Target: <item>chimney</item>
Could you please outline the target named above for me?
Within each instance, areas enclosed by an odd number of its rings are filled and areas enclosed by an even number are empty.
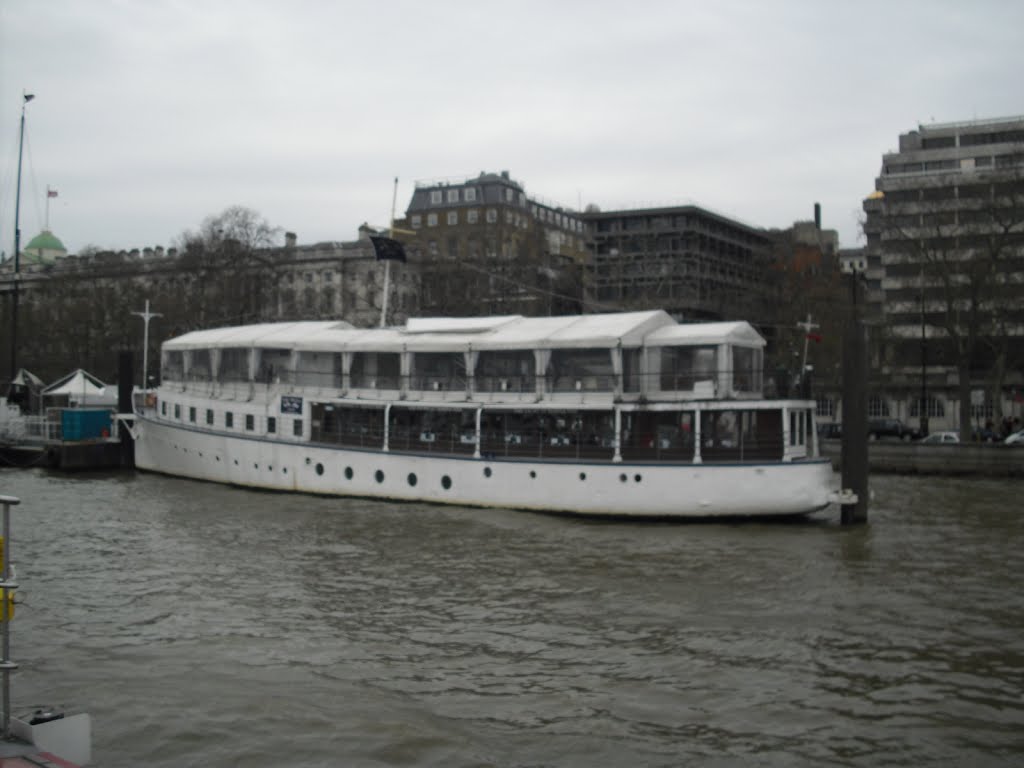
[[[816,229],[820,231],[821,227],[821,204],[816,202],[814,205],[814,221]]]
[[[285,232],[285,247],[290,249],[296,247],[296,243],[297,237],[294,232]]]

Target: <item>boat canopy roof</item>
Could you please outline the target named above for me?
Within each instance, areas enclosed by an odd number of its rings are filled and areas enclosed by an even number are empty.
[[[678,325],[664,310],[537,318],[516,316],[411,319],[404,328],[357,329],[345,322],[304,322],[261,324],[191,332],[163,343],[164,351],[193,349],[247,347],[296,349],[302,351],[448,352],[522,349],[601,348],[734,343],[749,346],[764,346],[765,340],[746,321]]]

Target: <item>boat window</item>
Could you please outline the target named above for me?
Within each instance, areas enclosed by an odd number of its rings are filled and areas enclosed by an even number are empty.
[[[225,427],[229,429],[233,427],[233,413],[229,411],[225,413]]]
[[[342,389],[342,354],[325,352],[300,352],[295,375],[295,385],[323,388]]]
[[[220,361],[218,373],[218,380],[223,383],[241,383],[249,381],[249,360],[250,350],[246,348],[226,348],[221,350]]]
[[[661,347],[661,364],[660,389],[664,391],[691,391],[709,388],[712,394],[717,374],[717,348],[713,346],[686,346],[674,347]]]
[[[614,452],[614,415],[612,411],[547,411],[531,413],[515,413],[485,410],[481,416],[481,453],[485,456],[523,456],[541,458],[583,458],[599,460],[612,459]]]
[[[197,416],[196,407],[189,407],[189,421],[195,424]]]
[[[174,418],[180,421],[181,415],[181,406],[178,404],[174,404]]]
[[[611,350],[606,349],[556,349],[552,350],[546,376],[548,387],[555,392],[582,391],[613,391],[615,382],[614,371],[612,365]]]
[[[434,390],[461,390],[466,388],[466,376],[465,357],[462,352],[447,352],[443,353],[413,353],[412,358],[410,389],[427,391]]]
[[[400,353],[355,352],[353,356],[352,365],[350,371],[351,388],[396,390],[400,388]]]
[[[315,442],[337,444],[367,448],[381,448],[383,444],[384,409],[380,407],[339,407],[332,404],[313,402],[311,406],[311,440]]]
[[[293,436],[298,437],[303,437],[303,419],[293,419]]]
[[[174,381],[179,382],[184,380],[184,356],[182,351],[178,350],[164,350],[162,354],[161,373],[161,379],[168,381]]]
[[[623,391],[629,393],[635,393],[641,391],[642,369],[642,350],[639,348],[635,349],[622,349],[623,375]]]
[[[474,381],[476,392],[533,392],[536,387],[536,366],[533,352],[528,350],[510,350],[508,351],[481,351],[478,358]]]
[[[194,382],[208,382],[212,380],[211,356],[209,349],[197,349],[191,350],[187,376],[188,380]]]
[[[776,461],[782,459],[782,410],[737,410],[705,411],[701,413],[701,455],[704,462],[727,461]]]
[[[246,431],[253,431],[255,427],[255,416],[252,414],[246,414],[245,419],[245,427]]]
[[[476,447],[475,412],[470,410],[391,408],[388,430],[390,449],[400,451],[438,452],[472,454]]]
[[[694,413],[690,411],[667,411],[647,412],[623,412],[620,436],[622,457],[627,460],[648,461],[692,461],[694,454]]]
[[[214,422],[214,417],[213,413],[214,413],[212,409],[206,409],[206,424],[211,426]]]
[[[166,417],[167,413],[167,405],[166,401],[162,401],[161,404],[161,415]]]
[[[279,348],[257,348],[255,352],[257,360],[257,371],[255,381],[265,383],[293,383],[294,373],[291,369],[291,350]]]
[[[733,375],[733,389],[745,393],[756,393],[762,390],[762,352],[761,348],[756,348],[733,346],[732,351]]]
[[[272,434],[276,433],[276,417],[267,417],[267,433]]]

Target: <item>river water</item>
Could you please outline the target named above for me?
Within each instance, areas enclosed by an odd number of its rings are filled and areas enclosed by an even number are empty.
[[[601,522],[526,513],[260,493],[145,474],[63,475],[40,470],[0,470],[0,492],[23,498],[13,512],[14,550],[21,590],[12,643],[14,713],[45,703],[92,713],[95,766],[151,766],[817,766],[1020,765],[1024,760],[1024,526],[1020,482],[875,476],[869,526],[844,529],[835,509],[796,523],[696,524]]]

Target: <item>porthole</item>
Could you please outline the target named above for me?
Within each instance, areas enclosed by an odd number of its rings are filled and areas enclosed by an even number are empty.
[[[634,481],[638,483],[642,481],[642,475],[638,474],[637,473],[634,477]]]
[[[238,466],[239,463],[237,459],[234,460],[234,465],[237,466]]]
[[[378,483],[383,483],[385,476],[383,471],[378,469],[375,473],[375,478]]]
[[[287,467],[286,467],[282,469],[283,474],[287,474],[288,472],[288,471]]]
[[[273,471],[273,467],[272,465],[268,465],[268,471]]]
[[[536,478],[536,472],[532,470],[531,470],[529,474],[530,478]]]
[[[258,471],[258,463],[254,463],[254,469],[257,469]]]
[[[315,467],[315,471],[317,475],[323,475],[324,469],[323,465],[321,463],[317,463]]]
[[[492,471],[490,467],[485,467],[483,473],[485,477],[490,478],[492,475]]]
[[[345,468],[344,475],[346,479],[351,480],[354,474],[353,470],[350,466]]]
[[[311,464],[311,458],[307,457],[305,461],[305,462],[307,466]]]
[[[587,476],[586,477],[586,473],[582,472],[579,474],[579,478],[581,481],[585,481]]]
[[[415,473],[409,473],[407,480],[409,485],[413,487],[417,485],[417,477]]]
[[[451,479],[448,475],[444,475],[441,480],[441,484],[444,489],[447,490],[451,488],[452,483]]]
[[[628,476],[624,473],[619,475],[620,482],[624,483],[628,481]]]

